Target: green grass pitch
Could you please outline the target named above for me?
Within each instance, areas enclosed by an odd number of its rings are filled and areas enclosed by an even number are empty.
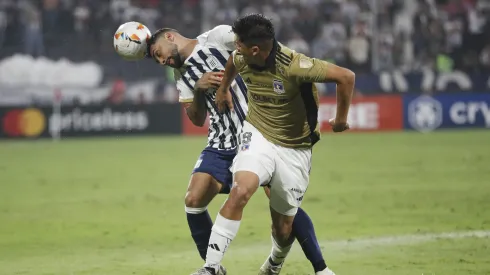
[[[99,139],[21,142],[0,142],[0,275],[21,274],[99,275],[164,274],[188,275],[202,265],[189,233],[184,212],[183,199],[190,173],[205,142],[205,138],[151,137],[143,138]],[[369,274],[384,275],[429,275],[490,274],[490,130],[430,133],[389,133],[324,135],[322,140],[315,148],[310,186],[302,206],[312,216],[328,265],[339,275]],[[238,236],[230,247],[224,262],[231,275],[255,274],[270,251],[270,221],[265,194],[259,190],[247,207]],[[312,269],[296,243],[282,274],[313,274]],[[226,196],[219,196],[209,208],[213,217]]]

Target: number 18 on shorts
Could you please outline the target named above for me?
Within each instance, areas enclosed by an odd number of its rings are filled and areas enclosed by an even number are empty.
[[[247,171],[257,174],[259,178],[259,184],[262,186],[270,184],[271,192],[270,205],[278,213],[289,216],[294,216],[300,206],[308,186],[309,180],[309,173],[311,165],[311,148],[305,148],[298,149],[282,147],[269,142],[256,128],[245,120],[243,130],[240,135],[238,152],[233,162],[232,172]]]

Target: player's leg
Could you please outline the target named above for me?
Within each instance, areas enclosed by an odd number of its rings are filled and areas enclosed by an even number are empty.
[[[292,233],[293,224],[297,210],[294,194],[289,195],[293,191],[286,190],[282,190],[283,187],[280,181],[283,176],[279,176],[280,171],[278,168],[271,182],[270,199],[270,210],[272,222],[272,230],[271,234],[272,246],[271,252],[269,256],[261,267],[258,275],[270,275],[279,274],[286,258],[289,253],[294,241],[294,236]],[[286,199],[283,197],[293,197],[290,199]],[[289,194],[286,196],[283,194]]]
[[[285,259],[291,248],[294,239],[293,230],[293,222],[306,192],[309,182],[309,173],[311,162],[311,150],[307,149],[294,149],[274,146],[277,156],[275,161],[276,167],[275,173],[271,181],[270,200],[271,215],[273,223],[272,232],[272,249],[270,255],[261,268],[259,274],[279,274]]]
[[[322,274],[317,272],[321,272],[327,268],[327,266],[324,259],[317,239],[315,231],[314,226],[308,214],[301,208],[299,208],[294,220],[292,229],[292,233],[297,240],[301,247],[304,253],[307,258],[311,263],[315,273]]]
[[[242,145],[240,150],[234,160],[233,167],[233,187],[227,200],[222,207],[215,221],[209,242],[205,267],[193,274],[216,274],[220,266],[225,253],[231,242],[238,232],[244,208],[253,194],[255,193],[259,186],[265,184],[269,181],[274,169],[274,161],[271,155],[271,144],[257,131],[249,125],[249,130],[244,126],[244,135],[249,138],[242,139]],[[252,137],[252,131],[254,136]]]
[[[313,224],[310,218],[306,212],[301,208],[299,208],[295,216],[292,227],[292,234],[296,239],[302,248],[304,253],[307,258],[311,263],[315,272],[319,272],[326,269],[326,264],[323,257],[320,247],[318,243],[315,231]],[[264,191],[270,200],[270,188],[265,186]]]
[[[207,251],[208,244],[213,224],[208,212],[207,207],[214,197],[219,193],[229,193],[232,181],[232,176],[229,170],[235,152],[220,151],[207,148],[201,154],[194,168],[193,173],[187,191],[185,198],[185,207],[188,224],[193,238],[202,259],[205,260]]]
[[[249,200],[259,187],[259,176],[253,172],[245,171],[240,171],[235,173],[234,174],[234,185],[227,200],[222,207],[217,217],[213,226],[206,258],[205,268],[206,268],[216,271],[220,266],[225,253],[230,244],[238,232],[244,209]]]
[[[207,207],[214,197],[217,195],[221,188],[221,184],[216,181],[210,174],[198,172],[192,175],[190,181],[185,198],[185,210],[190,231],[202,259],[205,260],[209,238],[211,234],[213,223],[207,209]]]

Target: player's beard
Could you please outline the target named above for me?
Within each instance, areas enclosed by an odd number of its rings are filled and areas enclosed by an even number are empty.
[[[170,65],[172,66],[170,67],[179,68],[183,65],[184,61],[178,51],[176,45],[174,49],[172,49],[171,56],[172,60],[173,58],[174,64]]]

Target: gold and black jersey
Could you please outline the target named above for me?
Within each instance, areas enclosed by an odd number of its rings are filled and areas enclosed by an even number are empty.
[[[307,148],[313,146],[320,138],[318,119],[318,93],[314,83],[326,81],[327,71],[327,62],[305,56],[290,49],[275,41],[272,52],[266,61],[266,66],[262,68],[247,64],[241,54],[234,52],[233,56],[234,64],[247,86],[248,106],[248,112],[246,120],[255,127],[272,143],[289,148]]]

